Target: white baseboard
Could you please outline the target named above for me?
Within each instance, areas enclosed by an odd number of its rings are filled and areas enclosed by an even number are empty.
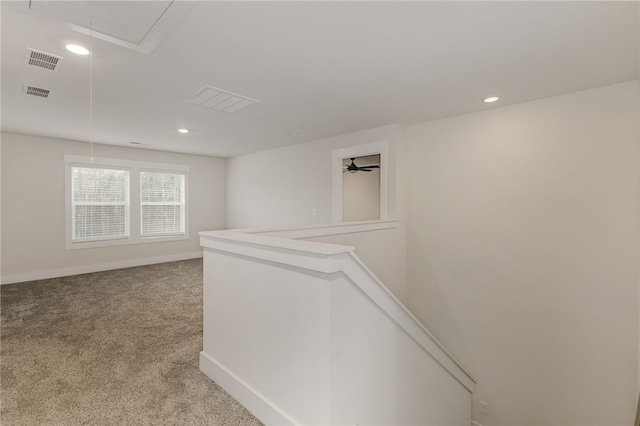
[[[203,257],[202,251],[182,253],[168,255],[133,259],[104,263],[56,269],[13,274],[2,275],[1,284],[8,284],[61,277],[66,276],[97,272],[132,267],[184,260],[199,258]]]
[[[200,370],[211,379],[237,400],[265,425],[294,425],[299,424],[284,413],[258,392],[235,375],[230,371],[204,352],[200,352]]]

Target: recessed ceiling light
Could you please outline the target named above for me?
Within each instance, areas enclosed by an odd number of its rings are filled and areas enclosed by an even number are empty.
[[[486,103],[491,103],[496,102],[499,98],[495,96],[491,96],[493,97],[488,97],[483,100]]]
[[[185,134],[189,132],[189,130],[184,128],[180,128],[179,130],[178,128],[178,132]]]
[[[67,50],[68,50],[76,54],[83,55],[87,55],[89,54],[89,50],[81,46],[77,45],[69,44],[70,45],[66,45]]]

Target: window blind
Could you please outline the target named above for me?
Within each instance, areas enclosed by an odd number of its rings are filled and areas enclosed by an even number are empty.
[[[142,237],[177,235],[185,233],[185,175],[181,174],[151,171],[141,171],[140,176],[141,200],[141,233]]]
[[[72,197],[72,242],[94,241],[125,238],[129,236],[129,170],[71,166]]]

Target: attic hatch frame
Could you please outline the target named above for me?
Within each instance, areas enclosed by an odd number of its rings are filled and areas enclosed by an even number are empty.
[[[333,197],[332,210],[332,223],[343,223],[343,160],[358,157],[373,155],[380,155],[380,209],[379,220],[388,220],[388,140],[374,143],[343,148],[332,151],[332,193]]]

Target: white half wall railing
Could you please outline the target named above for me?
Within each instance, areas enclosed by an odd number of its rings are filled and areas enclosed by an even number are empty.
[[[273,237],[262,232],[213,231],[200,233],[204,254],[204,317],[203,350],[200,355],[200,369],[239,401],[266,425],[471,425],[471,394],[475,388],[475,381],[370,271],[358,258],[351,247]]]

